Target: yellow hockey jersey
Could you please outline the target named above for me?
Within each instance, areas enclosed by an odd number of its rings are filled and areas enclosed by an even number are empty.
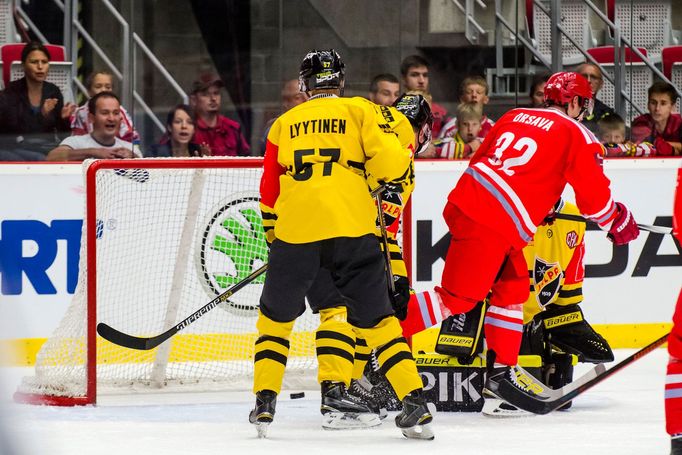
[[[264,229],[269,241],[278,238],[289,243],[305,243],[338,237],[357,237],[375,232],[376,208],[368,190],[367,174],[378,180],[387,181],[405,180],[409,174],[411,152],[403,148],[390,122],[380,123],[377,118],[383,115],[378,106],[362,98],[340,98],[332,96],[318,96],[298,105],[278,118],[273,124],[268,135],[260,190]],[[400,113],[393,110],[390,115],[405,117]]]
[[[530,283],[530,295],[524,306],[524,323],[528,322],[546,306],[551,303],[561,305],[576,304],[582,302],[582,284],[584,277],[584,237],[586,226],[585,222],[560,219],[556,218],[552,224],[539,225],[532,241],[524,248],[523,252],[528,266]],[[558,213],[580,216],[580,212],[576,206],[562,201],[558,209]]]

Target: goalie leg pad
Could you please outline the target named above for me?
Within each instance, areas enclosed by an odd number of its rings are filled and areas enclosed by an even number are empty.
[[[550,343],[565,352],[577,355],[581,362],[597,363],[610,362],[614,360],[614,355],[607,341],[593,329],[589,323],[585,320],[581,308],[576,304],[562,306],[550,304],[544,312],[540,313],[542,317],[544,328]]]
[[[470,312],[453,315],[443,321],[438,337],[435,348],[436,352],[445,355],[455,356],[461,364],[471,364],[477,355],[483,351],[483,337],[482,335],[485,310],[485,306],[484,302],[479,302]]]

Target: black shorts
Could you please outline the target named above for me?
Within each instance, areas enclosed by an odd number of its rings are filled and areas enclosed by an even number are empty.
[[[384,318],[394,313],[388,296],[385,263],[377,239],[372,233],[358,238],[343,237],[302,244],[290,244],[277,239],[272,244],[269,257],[268,270],[260,303],[260,308],[264,315],[277,322],[288,322],[294,320],[305,311],[305,296],[311,291],[322,293],[323,297],[314,298],[316,306],[323,302],[327,302],[332,306],[339,306],[332,303],[336,297],[329,300],[323,295],[330,290],[328,282],[320,287],[313,287],[317,279],[326,280],[325,271],[338,292],[345,302],[348,313],[348,322],[360,328],[371,328]],[[318,306],[317,310],[327,307]]]

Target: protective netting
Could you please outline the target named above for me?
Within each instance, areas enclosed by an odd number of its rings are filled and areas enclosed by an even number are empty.
[[[187,168],[142,169],[146,160],[138,160],[140,169],[99,169],[96,173],[96,243],[91,246],[82,241],[79,282],[72,302],[60,325],[38,353],[35,377],[24,379],[19,392],[64,396],[84,396],[86,389],[86,350],[88,308],[87,281],[97,279],[96,319],[126,333],[138,336],[153,336],[167,330],[267,262],[268,250],[264,238],[258,200],[261,167],[243,168],[226,167],[230,160],[216,160],[214,168]],[[159,347],[150,351],[137,351],[119,347],[97,337],[97,384],[100,391],[146,387],[159,388],[194,385],[200,388],[250,387],[252,378],[257,307],[264,280],[262,275],[221,305],[206,314]],[[287,370],[287,378],[311,377],[316,368],[313,333],[320,319],[308,311],[295,324]],[[96,249],[96,272],[86,270],[87,252]],[[83,239],[89,227],[84,222]]]

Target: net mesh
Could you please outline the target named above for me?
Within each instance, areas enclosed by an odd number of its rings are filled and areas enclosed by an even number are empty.
[[[38,353],[34,377],[24,379],[19,392],[63,396],[82,396],[86,391],[87,328],[87,279],[97,279],[97,319],[123,332],[138,336],[153,336],[169,329],[265,263],[268,251],[264,238],[258,200],[261,169],[220,167],[213,169],[99,169],[96,174],[96,252],[97,264],[96,277],[87,274],[85,258],[91,245],[82,240],[79,281],[72,302],[59,326]],[[129,388],[171,388],[192,385],[207,389],[249,387],[252,380],[257,307],[265,275],[261,275],[218,307],[210,311],[159,347],[150,351],[136,351],[117,346],[97,337],[97,390],[108,392]],[[313,332],[320,320],[308,310],[295,324],[287,370],[289,381],[308,380],[316,369]]]

